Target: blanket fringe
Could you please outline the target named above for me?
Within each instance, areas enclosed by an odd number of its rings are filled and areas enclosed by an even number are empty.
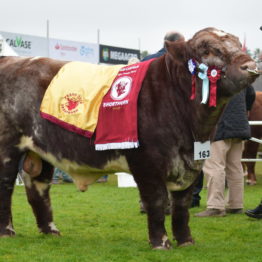
[[[121,142],[119,143],[111,143],[101,144],[97,144],[96,143],[95,148],[97,151],[101,151],[113,149],[125,149],[138,148],[139,146],[139,142]]]

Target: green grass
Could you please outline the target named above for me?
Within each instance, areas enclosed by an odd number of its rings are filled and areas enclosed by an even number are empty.
[[[47,262],[86,262],[153,262],[184,261],[189,262],[222,261],[226,262],[231,261],[244,262],[248,261],[257,262],[262,261],[262,253],[261,248],[262,240],[262,221],[249,218],[244,215],[230,215],[220,218],[197,218],[192,215],[205,208],[206,198],[206,188],[202,192],[201,208],[190,209],[191,215],[190,223],[193,237],[196,241],[195,245],[178,249],[173,241],[174,247],[171,251],[155,251],[150,249],[147,240],[147,233],[146,216],[139,213],[138,197],[137,188],[117,188],[116,176],[111,176],[108,183],[92,185],[87,192],[83,193],[77,191],[74,185],[70,184],[53,185],[51,191],[55,222],[62,233],[62,237],[46,236],[38,233],[32,212],[27,202],[23,186],[16,187],[13,199],[13,217],[15,229],[17,233],[16,237],[0,239],[0,262],[36,262],[40,261]],[[253,208],[260,202],[262,189],[262,164],[257,164],[258,182],[257,186],[245,186],[245,208]],[[166,217],[166,226],[171,240],[170,217]]]

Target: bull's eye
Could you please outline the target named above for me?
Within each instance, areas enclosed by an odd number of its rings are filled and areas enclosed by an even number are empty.
[[[204,55],[209,55],[209,51],[207,50],[205,50],[204,53]]]

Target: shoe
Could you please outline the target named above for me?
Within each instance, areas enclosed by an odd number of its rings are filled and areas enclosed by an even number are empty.
[[[230,208],[226,209],[226,213],[233,214],[242,214],[243,213],[243,209],[242,208],[232,209],[228,209]]]
[[[199,213],[196,213],[195,216],[198,217],[222,217],[226,216],[226,214],[225,210],[216,209],[212,208],[210,208],[206,209],[206,210]]]
[[[260,219],[262,218],[262,203],[255,208],[256,209],[250,210],[246,210],[245,213],[246,215],[253,218]]]

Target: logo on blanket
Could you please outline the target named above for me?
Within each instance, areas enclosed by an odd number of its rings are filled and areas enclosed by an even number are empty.
[[[74,93],[70,93],[63,97],[61,104],[61,107],[62,111],[68,114],[73,114],[79,112],[79,105],[82,104],[83,104],[83,100],[81,96],[81,95]]]
[[[131,89],[132,84],[132,80],[130,77],[124,76],[125,77],[118,78],[113,84],[111,88],[111,92],[110,95],[113,100],[121,100],[126,97],[129,93]]]

